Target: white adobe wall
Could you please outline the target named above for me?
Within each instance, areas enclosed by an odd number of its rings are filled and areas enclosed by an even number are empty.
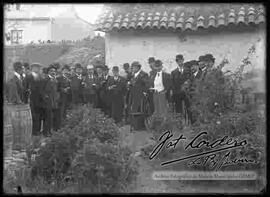
[[[258,68],[264,69],[265,65],[265,29],[263,28],[240,32],[232,32],[206,33],[202,34],[202,33],[191,34],[184,36],[180,36],[175,33],[157,32],[150,32],[140,33],[134,32],[110,33],[105,35],[106,51],[106,64],[110,67],[115,66],[119,66],[126,62],[130,63],[136,60],[141,62],[145,71],[150,71],[147,62],[148,57],[153,56],[163,61],[164,66],[166,71],[171,72],[176,66],[175,59],[175,55],[180,53],[183,54],[186,61],[194,59],[198,59],[199,56],[208,53],[212,53],[216,59],[216,64],[219,64],[225,55],[229,59],[230,63],[223,69],[225,70],[229,69],[234,70],[240,63],[244,56],[245,57],[250,46],[255,43],[256,47],[256,54],[252,56],[252,62],[255,67]]]

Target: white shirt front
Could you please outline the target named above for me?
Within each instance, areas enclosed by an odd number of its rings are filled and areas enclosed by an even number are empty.
[[[183,70],[185,70],[181,67],[182,68],[178,67],[179,72],[183,73]]]
[[[141,69],[136,73],[135,72],[134,77],[137,78],[137,77],[141,71]]]
[[[19,79],[21,80],[21,78],[20,74],[19,74],[16,72],[14,72],[15,76]]]
[[[194,77],[196,77],[198,73],[198,69],[194,74]]]
[[[159,92],[163,91],[164,89],[164,87],[162,77],[162,71],[159,72],[158,71],[155,77],[154,84],[154,89],[158,91]]]

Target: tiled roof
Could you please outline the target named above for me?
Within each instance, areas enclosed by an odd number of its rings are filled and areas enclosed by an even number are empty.
[[[215,14],[211,14],[207,16],[204,14],[197,13],[196,16],[191,15],[184,12],[173,11],[169,13],[165,10],[164,12],[149,12],[121,13],[113,14],[113,12],[109,12],[102,17],[100,19],[97,23],[97,31],[109,32],[115,30],[141,29],[139,30],[148,29],[158,29],[179,30],[183,31],[190,30],[195,31],[199,29],[216,28],[242,24],[247,25],[257,25],[261,23],[265,23],[265,17],[264,8],[261,7],[256,9],[251,6],[247,8],[243,7],[236,9],[231,8],[229,12],[222,12]]]

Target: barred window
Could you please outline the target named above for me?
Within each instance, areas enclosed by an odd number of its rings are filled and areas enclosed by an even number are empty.
[[[22,32],[24,31],[20,30],[11,30],[11,43],[16,44],[20,44],[22,41]]]

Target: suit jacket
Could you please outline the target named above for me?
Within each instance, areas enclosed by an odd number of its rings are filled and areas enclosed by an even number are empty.
[[[58,91],[60,94],[60,102],[58,103],[61,103],[68,100],[71,95],[71,90],[70,79],[62,75],[61,75],[57,77],[58,85]]]
[[[114,99],[118,99],[120,97],[124,97],[124,96],[126,92],[126,82],[125,78],[124,78],[120,76],[119,76],[117,80],[114,79],[114,77],[110,77],[108,80],[107,84],[106,84],[109,95],[109,96],[113,96],[110,98]],[[108,88],[112,86],[114,85],[117,87],[110,89]]]
[[[97,85],[97,78],[94,74],[93,77],[94,78],[91,78],[87,75],[84,80],[85,85],[84,88],[84,93],[87,94],[95,94],[96,92],[96,87],[98,87],[93,85],[93,84]]]
[[[31,73],[27,75],[26,74],[25,81],[25,86],[28,90],[29,92],[30,104],[34,107],[42,107],[44,105],[41,93],[43,91],[43,87],[42,86],[43,80],[41,75],[35,75],[35,76]]]
[[[79,79],[77,75],[75,74],[72,76],[71,77],[70,84],[71,88],[72,100],[73,102],[78,103],[83,102],[83,79]]]
[[[43,80],[42,86],[43,86],[41,93],[43,100],[44,106],[42,107],[49,109],[57,109],[59,105],[60,93],[58,88],[58,84],[57,79],[51,79],[47,74]]]
[[[177,67],[176,69],[171,72],[172,85],[173,93],[176,94],[181,94],[183,93],[182,88],[183,84],[189,79],[189,75],[184,68],[183,74],[182,72],[181,74]]]
[[[22,79],[19,79],[14,73],[14,76],[8,81],[7,86],[7,98],[8,102],[16,104],[21,103],[23,100],[23,86]]]
[[[129,103],[131,110],[131,112],[141,112],[139,108],[141,107],[143,98],[144,98],[144,93],[146,93],[150,86],[149,79],[149,77],[147,73],[141,70],[137,77],[133,76],[131,80],[130,92]]]

